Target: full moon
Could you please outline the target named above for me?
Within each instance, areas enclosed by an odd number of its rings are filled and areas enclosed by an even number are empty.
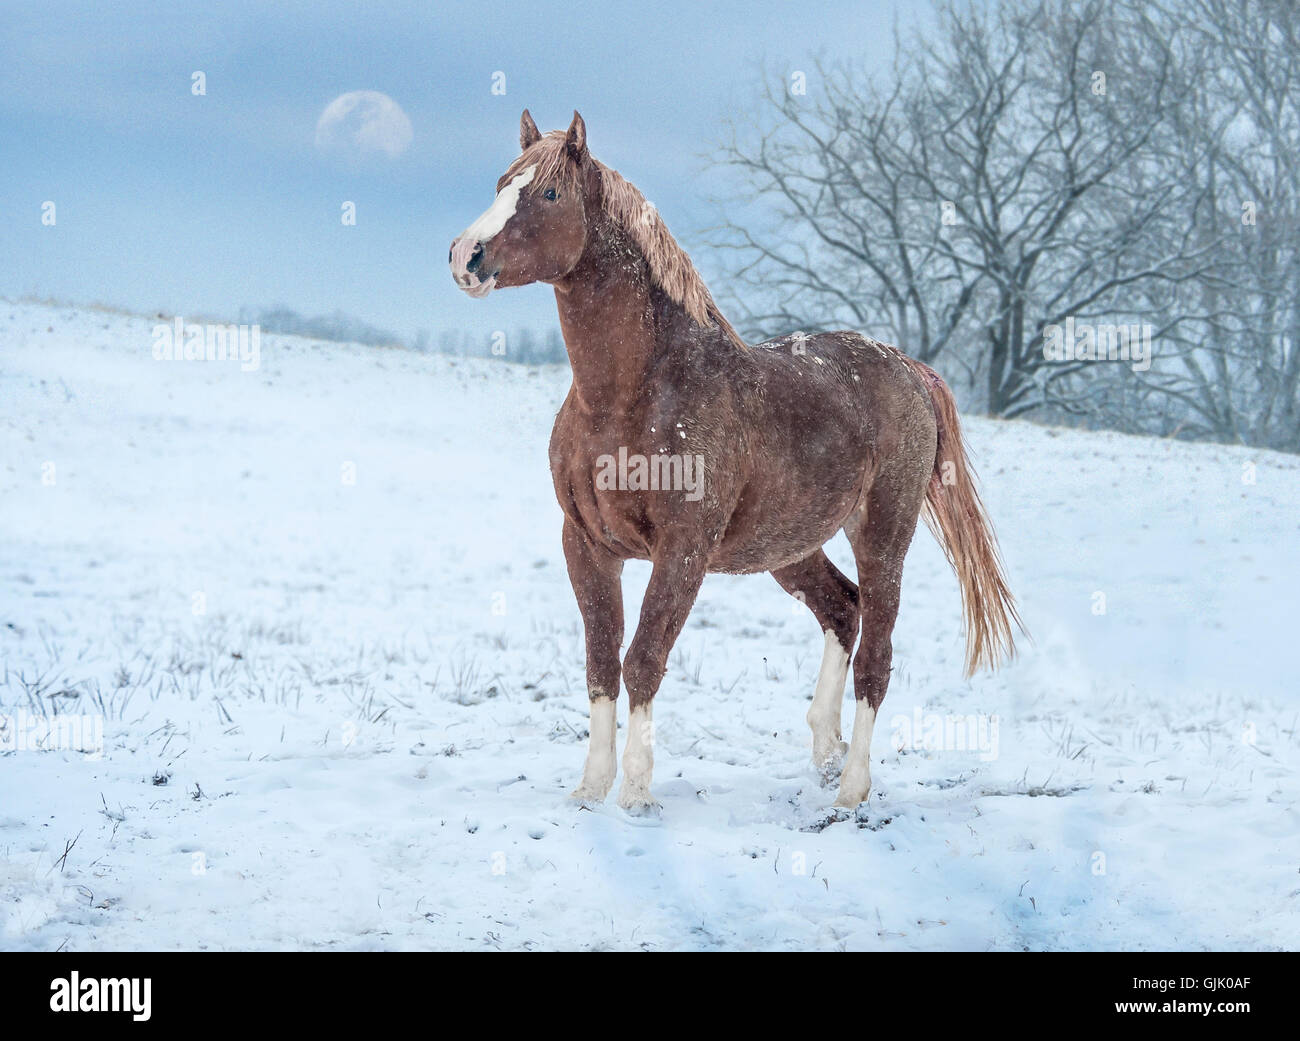
[[[413,138],[412,124],[406,114],[396,102],[381,92],[365,90],[344,93],[329,103],[319,118],[316,129],[316,146],[323,152],[356,156],[367,156],[377,153],[394,159],[406,150]]]

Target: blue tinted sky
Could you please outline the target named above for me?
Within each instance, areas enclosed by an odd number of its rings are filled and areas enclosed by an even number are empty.
[[[888,64],[895,20],[907,29],[915,17],[907,2],[567,3],[222,4],[126,3],[0,5],[0,295],[31,294],[231,317],[241,308],[283,304],[313,315],[340,309],[409,336],[416,329],[545,327],[554,323],[554,297],[542,286],[468,300],[453,288],[445,265],[449,240],[491,203],[496,177],[517,153],[518,112],[528,106],[543,130],[566,125],[575,106],[586,118],[592,152],[641,187],[688,249],[712,215],[705,197],[717,180],[704,175],[702,159],[720,140],[725,119],[751,106],[762,62],[771,70],[800,69],[814,54]],[[313,138],[323,108],[340,93],[364,89],[382,91],[401,105],[415,127],[412,147],[398,159],[346,164],[318,153]],[[357,203],[357,226],[341,225],[340,203]],[[41,226],[41,203],[57,203],[57,226]],[[207,96],[190,92],[193,71],[206,73]],[[493,72],[506,75],[506,95],[491,93]],[[695,254],[707,277],[713,265]]]

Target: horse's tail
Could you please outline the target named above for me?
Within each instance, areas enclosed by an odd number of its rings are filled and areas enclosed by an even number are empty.
[[[951,390],[931,368],[910,358],[906,361],[921,375],[929,392],[937,424],[936,456],[922,513],[928,527],[940,543],[960,582],[967,645],[965,668],[967,676],[984,667],[992,669],[1015,655],[1011,624],[1025,631],[1004,574],[996,537],[979,496],[961,432],[956,403]]]

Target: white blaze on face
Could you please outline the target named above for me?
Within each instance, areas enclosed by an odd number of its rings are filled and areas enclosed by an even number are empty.
[[[503,229],[516,212],[521,192],[532,180],[536,172],[535,164],[516,176],[498,193],[493,205],[462,233],[452,245],[449,261],[454,280],[470,296],[480,298],[492,291],[496,283],[496,274],[490,275],[485,282],[479,274],[470,274],[469,265],[477,252]]]
[[[473,242],[487,243],[501,231],[517,210],[519,198],[522,191],[534,178],[536,171],[536,164],[529,167],[515,177],[501,189],[492,205],[466,229],[460,238]]]

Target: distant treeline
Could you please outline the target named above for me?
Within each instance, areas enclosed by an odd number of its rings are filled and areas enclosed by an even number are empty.
[[[567,354],[558,328],[551,328],[540,334],[533,329],[521,328],[513,331],[471,332],[463,330],[444,330],[434,338],[428,330],[420,330],[413,338],[373,325],[339,310],[328,315],[306,316],[286,307],[278,306],[259,310],[244,308],[240,314],[240,323],[259,325],[262,331],[339,342],[348,342],[381,347],[405,347],[426,353],[434,352],[461,357],[499,358],[504,361],[525,364],[550,364],[567,362]]]
[[[422,331],[417,335],[414,346],[420,350],[435,349],[438,353],[468,357],[493,357],[512,362],[526,364],[546,364],[567,363],[568,357],[559,328],[552,327],[541,334],[530,328],[522,328],[511,331],[496,331],[486,334],[461,330],[444,330],[437,337],[436,347],[430,347],[431,341],[428,332]]]

